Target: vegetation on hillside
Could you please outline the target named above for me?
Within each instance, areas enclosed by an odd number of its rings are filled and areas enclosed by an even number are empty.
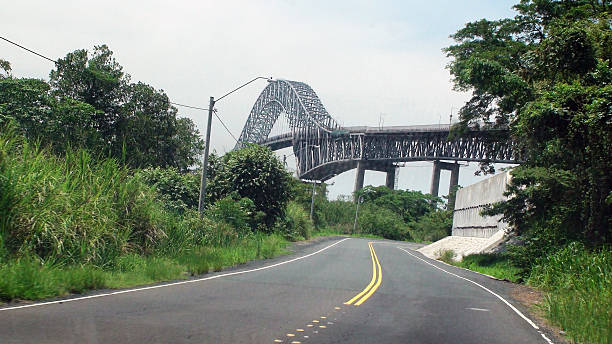
[[[526,243],[516,262],[528,271],[537,258],[545,256],[573,241],[579,241],[590,247],[612,242],[612,163],[612,39],[610,4],[606,1],[523,0],[514,7],[518,12],[517,17],[492,21],[484,19],[468,24],[453,35],[456,44],[444,49],[452,60],[448,67],[458,90],[472,91],[472,98],[460,111],[461,123],[454,128],[457,135],[473,126],[510,127],[510,137],[516,144],[525,162],[513,170],[513,178],[508,190],[509,200],[495,206],[491,213],[501,213]]]

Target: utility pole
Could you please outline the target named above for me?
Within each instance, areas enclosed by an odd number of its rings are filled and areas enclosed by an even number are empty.
[[[251,80],[245,83],[220,97],[215,101],[214,97],[211,96],[210,99],[208,111],[209,111],[206,137],[206,141],[205,152],[202,169],[199,203],[198,208],[201,217],[203,215],[206,189],[206,183],[208,163],[209,152],[210,144],[210,139],[212,119],[214,108],[215,103],[221,100],[231,94],[253,82],[259,79],[264,79],[269,81],[267,82],[273,82],[272,78],[256,77]]]
[[[310,217],[311,222],[313,219],[314,204],[315,196],[315,191],[316,181],[313,181],[312,195],[311,200]]]
[[[353,230],[351,234],[353,234],[355,233],[358,219],[359,206],[363,201],[363,196],[359,196],[359,197],[357,200],[355,217],[354,221]]]
[[[203,162],[201,178],[200,193],[198,208],[201,217],[203,215],[206,188],[206,184],[208,163],[211,130],[212,118],[215,102],[214,98],[211,95],[208,110],[209,110],[207,127],[205,151]]]

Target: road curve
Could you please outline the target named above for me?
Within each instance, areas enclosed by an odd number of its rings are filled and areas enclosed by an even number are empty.
[[[0,309],[0,343],[548,343],[546,339],[533,323],[506,301],[507,283],[493,280],[481,275],[432,261],[413,251],[417,246],[411,243],[360,239],[336,239],[318,243],[299,250],[299,254],[248,264],[240,268],[174,284],[163,284],[120,293],[100,292],[81,298],[29,305],[19,308],[8,306]]]

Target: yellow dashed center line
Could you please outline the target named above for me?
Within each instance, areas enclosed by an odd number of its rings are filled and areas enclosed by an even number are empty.
[[[355,306],[359,306],[364,302],[377,290],[380,285],[382,281],[382,275],[381,266],[371,242],[368,243],[370,251],[372,262],[372,267],[373,271],[371,280],[364,290],[348,301],[343,304],[350,305],[354,303]]]

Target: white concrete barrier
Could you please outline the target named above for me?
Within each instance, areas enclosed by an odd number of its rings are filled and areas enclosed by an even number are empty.
[[[497,202],[506,200],[508,198],[503,195],[511,178],[510,172],[506,171],[498,174],[492,177],[460,189],[457,192],[453,217],[452,236],[488,238],[501,230],[505,231],[509,226],[501,220],[501,215],[493,216],[483,216],[479,213],[486,207]]]

